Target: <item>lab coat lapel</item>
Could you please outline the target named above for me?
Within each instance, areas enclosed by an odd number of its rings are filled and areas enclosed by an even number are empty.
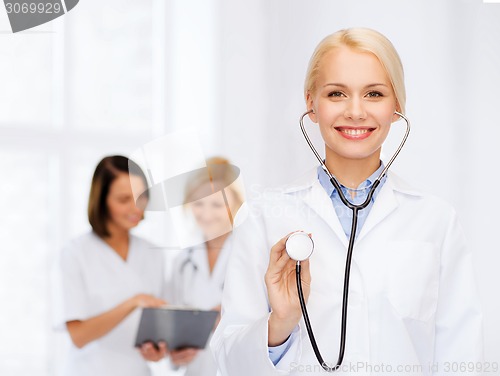
[[[207,254],[206,245],[205,243],[197,246],[196,245],[195,250],[191,256],[193,264],[198,268],[196,272],[197,276],[195,277],[200,277],[204,280],[208,279],[210,274],[209,269]]]
[[[395,192],[396,187],[395,186],[391,175],[389,174],[377,197],[376,198],[368,216],[363,226],[356,239],[356,243],[360,241],[363,237],[397,208],[399,204]]]
[[[295,191],[301,197],[305,204],[309,206],[322,220],[324,220],[337,236],[347,249],[347,239],[337,215],[330,199],[317,178],[317,170],[315,169],[308,174],[304,184],[297,184],[289,189],[289,192]]]
[[[229,250],[231,247],[232,238],[231,233],[225,241],[219,254],[213,270],[211,276],[212,282],[222,287],[225,275],[228,258],[229,254]]]

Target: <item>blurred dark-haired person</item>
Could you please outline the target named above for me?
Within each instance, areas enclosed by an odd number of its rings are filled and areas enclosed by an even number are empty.
[[[144,345],[140,350],[134,348],[134,341],[140,316],[140,307],[156,307],[164,305],[164,260],[162,252],[147,241],[129,233],[144,217],[144,211],[148,201],[146,177],[138,165],[124,156],[111,156],[103,158],[96,167],[92,180],[88,208],[88,216],[92,231],[80,236],[69,243],[61,252],[54,269],[54,283],[56,302],[55,327],[68,330],[72,343],[64,370],[64,375],[79,376],[150,376],[150,370],[145,360],[158,360],[164,357],[167,351],[164,345],[152,356]],[[136,202],[133,192],[145,192]]]

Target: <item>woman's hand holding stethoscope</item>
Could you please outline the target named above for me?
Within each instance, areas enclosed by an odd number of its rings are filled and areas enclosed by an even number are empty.
[[[268,346],[277,346],[285,342],[299,322],[302,316],[301,308],[298,296],[298,292],[296,280],[296,269],[297,261],[291,258],[286,250],[286,241],[295,233],[291,233],[280,240],[273,246],[270,252],[270,258],[268,268],[265,275],[265,280],[271,309],[271,313],[268,324]],[[305,301],[309,297],[311,278],[309,266],[309,260],[301,261],[302,273],[301,271],[301,279]]]

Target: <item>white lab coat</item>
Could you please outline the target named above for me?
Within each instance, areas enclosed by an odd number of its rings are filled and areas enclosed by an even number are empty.
[[[461,229],[453,209],[441,200],[410,187],[393,173],[389,174],[355,242],[351,271],[346,351],[342,368],[334,374],[377,375],[391,374],[408,375],[445,375],[461,373],[448,371],[458,363],[482,361],[482,317],[473,273],[471,253],[466,249]],[[211,343],[221,374],[233,376],[300,375],[323,374],[312,349],[303,320],[291,336],[291,347],[275,367],[268,358],[267,323],[270,311],[264,277],[268,265],[270,248],[281,238],[296,229],[310,232],[315,243],[315,250],[310,260],[312,281],[308,310],[318,345],[325,361],[331,365],[336,364],[339,349],[342,294],[346,251],[348,242],[330,199],[320,184],[314,170],[300,181],[274,193],[266,193],[261,201],[251,206],[245,222],[234,231],[233,252],[229,262],[222,305],[223,316]],[[466,372],[473,376],[481,372]]]
[[[173,294],[170,302],[175,305],[182,305],[207,310],[212,309],[221,304],[226,268],[231,249],[232,238],[230,235],[224,243],[223,247],[220,252],[212,273],[210,273],[207,255],[206,247],[202,245],[184,250],[179,255],[174,262],[171,285],[169,292]],[[215,376],[217,372],[216,364],[212,354],[209,348],[199,352],[195,359],[187,366],[185,376]]]
[[[141,238],[131,235],[128,256],[126,262],[98,236],[90,232],[70,242],[61,252],[54,269],[55,309],[55,326],[59,329],[65,329],[65,322],[73,320],[84,320],[108,311],[136,294],[143,293],[160,297],[164,296],[164,259],[162,251]],[[79,349],[72,344],[63,374],[70,376],[108,376],[112,375],[129,376],[148,376],[150,372],[146,362],[134,346],[135,337],[140,317],[141,310],[135,310],[109,333]]]

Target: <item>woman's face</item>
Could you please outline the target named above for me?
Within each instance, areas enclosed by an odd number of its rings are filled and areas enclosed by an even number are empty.
[[[118,174],[111,184],[106,200],[109,216],[108,223],[108,227],[114,227],[119,229],[128,231],[137,225],[142,219],[144,214],[144,210],[148,200],[144,198],[138,198],[137,206],[134,199],[133,192],[143,192],[146,188],[141,177],[123,172]]]
[[[354,159],[380,158],[380,148],[387,136],[391,123],[399,118],[394,113],[398,105],[389,79],[379,60],[371,53],[357,51],[347,47],[335,48],[323,56],[319,66],[319,72],[315,87],[315,93],[307,93],[307,100],[308,110],[313,109],[315,114],[309,114],[312,121],[319,124],[320,130],[325,143],[327,158]]]
[[[231,219],[236,214],[235,207],[236,202],[234,194],[231,189],[225,189],[224,191],[227,201],[227,205],[221,192],[212,193],[210,183],[206,183],[198,188],[197,192],[197,197],[206,196],[189,204],[196,221],[207,240],[213,239],[220,236],[228,233],[232,231],[232,223]],[[200,191],[206,194],[200,194]]]

